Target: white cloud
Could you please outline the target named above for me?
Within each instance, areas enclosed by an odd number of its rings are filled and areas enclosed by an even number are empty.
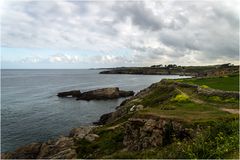
[[[42,58],[38,56],[34,56],[36,57],[28,57],[24,58],[19,62],[24,63],[38,63],[42,61]]]
[[[75,56],[60,54],[55,54],[57,55],[53,55],[48,58],[48,61],[53,63],[57,62],[72,63],[77,63],[82,61],[82,60],[79,56],[73,55]]]

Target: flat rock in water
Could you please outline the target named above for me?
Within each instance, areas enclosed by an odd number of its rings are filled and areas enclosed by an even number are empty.
[[[79,100],[101,100],[114,99],[122,97],[127,97],[135,95],[133,91],[127,91],[119,90],[119,88],[117,87],[112,87],[110,88],[106,88],[98,89],[81,93],[80,90],[75,90],[71,91],[63,92],[58,93],[57,96],[62,97],[67,97],[71,96],[72,97],[76,97],[78,101]]]

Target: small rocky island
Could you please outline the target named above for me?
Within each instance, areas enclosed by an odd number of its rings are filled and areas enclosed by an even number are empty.
[[[60,97],[74,97],[78,100],[101,100],[114,99],[124,97],[134,96],[134,92],[132,91],[127,91],[119,90],[119,88],[117,87],[112,87],[110,88],[106,88],[98,89],[81,93],[81,91],[79,90],[75,90],[63,92],[58,93],[57,96]]]

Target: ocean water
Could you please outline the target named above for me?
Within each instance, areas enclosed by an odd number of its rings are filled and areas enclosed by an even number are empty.
[[[63,99],[56,96],[58,92],[76,89],[83,91],[106,87],[118,87],[123,90],[132,90],[136,92],[151,85],[152,83],[157,82],[164,78],[177,78],[180,76],[142,75],[108,75],[98,74],[99,70],[1,70],[1,152],[10,151],[14,150],[18,147],[33,142],[45,141],[49,139],[55,138],[61,135],[67,135],[72,128],[89,125],[98,120],[101,115],[115,110],[115,109],[124,99],[93,101],[76,101],[75,99],[69,98]]]

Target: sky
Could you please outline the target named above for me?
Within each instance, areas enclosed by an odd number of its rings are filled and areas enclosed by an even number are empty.
[[[90,1],[44,0],[40,1],[18,0],[3,0],[0,2],[1,28],[1,68],[21,68],[32,69],[51,68],[55,69],[60,68],[95,68],[110,67],[133,66],[150,66],[156,64],[199,65],[210,65],[228,63],[239,64],[239,1],[231,0],[200,0],[191,1],[187,0],[141,1]]]

